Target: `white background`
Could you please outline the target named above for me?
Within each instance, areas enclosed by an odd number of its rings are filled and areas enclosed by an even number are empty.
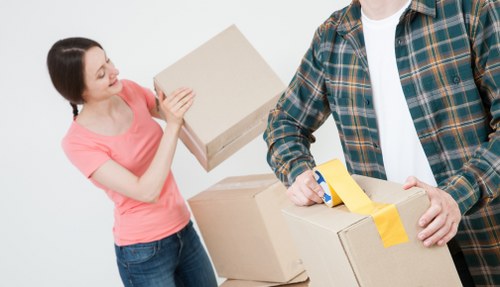
[[[112,233],[113,205],[103,192],[91,184],[68,161],[60,148],[60,142],[72,119],[72,109],[52,87],[45,65],[47,51],[54,42],[62,38],[73,36],[89,37],[100,42],[121,72],[121,78],[131,79],[151,89],[154,75],[232,24],[237,26],[287,85],[290,81],[313,36],[315,29],[334,11],[348,4],[348,0],[333,1],[321,0],[301,1],[279,0],[203,0],[85,1],[53,0],[38,1],[0,0],[0,193],[0,286],[121,286],[115,261]],[[226,177],[271,172],[266,162],[266,145],[260,136],[209,173],[205,172],[183,144],[179,144],[173,167],[180,189],[186,199]],[[318,142],[312,148],[318,163],[337,157],[343,159],[337,134],[333,122],[330,118],[316,134]]]

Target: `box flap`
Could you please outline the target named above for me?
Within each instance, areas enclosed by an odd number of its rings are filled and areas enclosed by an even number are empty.
[[[403,190],[401,184],[369,177],[358,175],[352,175],[353,178],[357,183],[365,192],[369,196],[371,200],[375,202],[386,203],[390,203],[395,204],[406,200],[410,197],[419,193],[424,192],[423,189],[415,187],[407,190]]]
[[[283,209],[283,213],[289,216],[299,218],[317,226],[337,232],[342,230],[361,220],[368,216],[352,213],[343,205],[338,206],[334,208],[330,208],[323,204],[317,204],[315,205],[306,207],[292,206]],[[336,220],[331,220],[331,218],[335,218]]]
[[[211,200],[210,201],[221,199],[219,200],[238,200],[242,198],[252,198],[256,195],[277,182],[279,181],[274,174],[262,174],[258,175],[236,176],[226,178],[213,185],[205,190],[189,199],[190,202]]]

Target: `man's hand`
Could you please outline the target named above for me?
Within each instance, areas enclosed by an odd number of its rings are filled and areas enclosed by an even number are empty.
[[[461,219],[461,214],[457,203],[447,192],[420,181],[415,177],[411,176],[407,180],[403,187],[404,189],[408,189],[412,187],[417,187],[425,189],[430,200],[430,206],[424,214],[420,218],[418,224],[424,229],[418,234],[418,238],[423,242],[424,246],[429,247],[435,244],[442,246],[452,239],[456,235],[459,223]]]
[[[324,194],[322,188],[316,181],[314,177],[314,172],[311,170],[309,170],[304,172],[298,176],[293,184],[287,189],[287,194],[290,199],[295,205],[302,206],[307,206],[323,202],[322,198]]]

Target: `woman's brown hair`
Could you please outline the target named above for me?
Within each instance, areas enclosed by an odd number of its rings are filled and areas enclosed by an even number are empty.
[[[84,104],[83,93],[85,89],[84,67],[84,55],[91,47],[98,47],[102,49],[102,46],[97,42],[90,39],[78,37],[73,37],[60,40],[55,43],[48,52],[47,61],[47,65],[51,80],[57,91],[69,102],[73,109],[73,114],[76,118],[78,114],[77,104]]]

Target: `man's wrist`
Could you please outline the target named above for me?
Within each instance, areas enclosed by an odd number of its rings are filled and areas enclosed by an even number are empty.
[[[293,164],[288,175],[288,180],[290,185],[294,183],[297,176],[308,170],[312,170],[314,167],[314,163],[311,163],[307,161],[302,161],[295,164]]]
[[[461,214],[464,215],[472,206],[476,204],[479,199],[475,190],[478,186],[473,186],[462,176],[456,176],[453,180],[449,181],[447,185],[443,186],[438,186],[438,188],[448,193],[458,204]]]

